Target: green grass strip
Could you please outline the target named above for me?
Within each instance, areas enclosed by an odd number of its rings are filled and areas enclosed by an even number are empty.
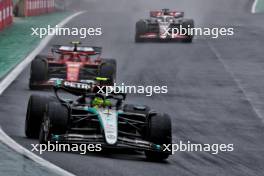
[[[255,11],[256,13],[263,12],[264,12],[264,0],[258,0],[255,8],[256,8]]]
[[[55,26],[57,24],[63,19],[70,15],[70,12],[58,12],[41,16],[22,18],[15,18],[14,24],[4,30],[0,32],[0,79],[5,75],[13,68],[31,52],[38,44],[42,40],[37,36],[31,36],[32,31],[31,28],[34,27],[47,27],[47,25]]]

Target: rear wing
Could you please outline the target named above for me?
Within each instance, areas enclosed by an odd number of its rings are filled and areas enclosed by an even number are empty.
[[[170,11],[166,9],[162,10],[156,11],[151,11],[150,13],[150,17],[155,17],[153,18],[157,17],[161,17],[166,15],[168,16],[172,16],[176,18],[179,18],[184,17],[184,12],[174,11]]]
[[[85,53],[90,55],[94,55],[101,54],[102,52],[102,47],[90,46],[73,46],[57,45],[53,45],[51,51],[52,49],[52,52],[60,53],[67,52],[80,52]]]

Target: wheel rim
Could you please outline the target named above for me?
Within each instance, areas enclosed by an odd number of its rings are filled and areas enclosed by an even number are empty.
[[[46,117],[42,124],[42,134],[41,138],[42,136],[42,141],[46,143],[47,142],[48,142],[50,135],[50,126],[51,128],[50,124],[50,120],[47,118]]]
[[[32,101],[31,103],[32,100],[30,99],[28,104],[28,108],[26,116],[25,130],[26,135],[28,132],[28,127],[29,125],[28,126],[30,116],[31,112],[30,114],[31,108]]]

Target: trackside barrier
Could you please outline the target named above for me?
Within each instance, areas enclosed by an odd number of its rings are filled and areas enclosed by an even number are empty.
[[[0,30],[1,30],[10,25],[11,23],[12,25],[13,19],[13,4],[12,0],[0,0]]]
[[[24,0],[23,7],[24,5],[24,14],[20,16],[37,16],[42,14],[54,12],[55,10],[55,4],[54,0]]]
[[[6,0],[6,16],[5,25],[8,26],[12,24],[13,20],[13,1],[11,0]]]
[[[3,1],[0,0],[0,30],[2,30],[4,26],[3,21]]]

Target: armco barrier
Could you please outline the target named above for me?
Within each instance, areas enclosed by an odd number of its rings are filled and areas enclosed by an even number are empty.
[[[54,0],[24,0],[24,4],[23,2],[24,8],[24,15],[22,16],[34,16],[41,15],[41,14],[53,12],[55,9],[55,4]]]
[[[13,20],[13,5],[12,0],[0,0],[0,30],[1,30],[5,27],[10,26],[8,25],[12,24]]]

